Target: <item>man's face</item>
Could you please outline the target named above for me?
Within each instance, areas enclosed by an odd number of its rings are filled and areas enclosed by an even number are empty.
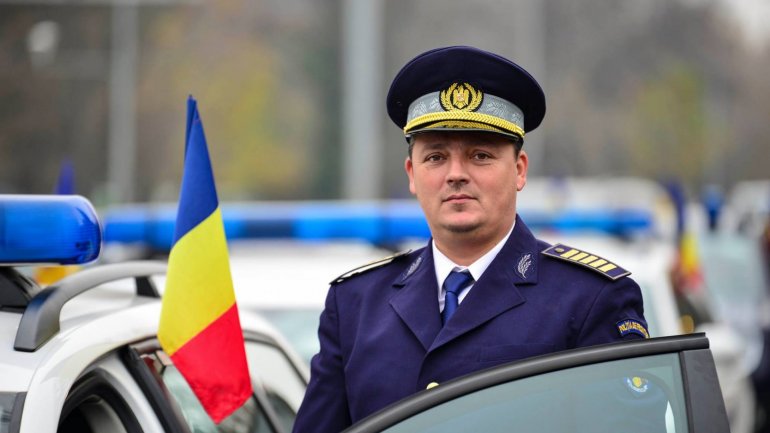
[[[406,158],[405,167],[409,180],[410,192],[416,196],[425,214],[433,235],[439,242],[471,236],[475,240],[483,242],[499,241],[511,227],[516,214],[516,194],[525,186],[528,162],[527,156],[522,150],[517,159],[513,143],[503,136],[494,133],[472,132],[428,132],[415,135],[411,158]]]

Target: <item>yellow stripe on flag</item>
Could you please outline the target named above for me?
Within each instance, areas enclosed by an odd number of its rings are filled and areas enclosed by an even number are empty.
[[[165,304],[177,308],[162,308],[158,338],[169,355],[173,355],[177,350],[223,314],[235,303],[234,293],[230,271],[227,247],[220,209],[218,206],[215,211],[176,242],[170,253],[165,293],[163,295]]]

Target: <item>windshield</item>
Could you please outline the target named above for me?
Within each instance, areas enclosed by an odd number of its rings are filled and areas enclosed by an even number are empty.
[[[321,311],[320,307],[316,309],[310,308],[284,309],[262,309],[256,310],[269,320],[284,336],[303,360],[309,363],[311,359],[319,350],[319,343],[317,335],[320,315]]]

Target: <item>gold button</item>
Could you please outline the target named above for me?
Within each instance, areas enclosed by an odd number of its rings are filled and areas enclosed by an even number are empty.
[[[432,382],[427,385],[426,389],[430,389],[438,386],[439,384],[436,382]]]

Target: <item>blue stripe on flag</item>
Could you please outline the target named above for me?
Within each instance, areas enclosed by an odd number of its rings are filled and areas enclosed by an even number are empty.
[[[202,123],[197,108],[196,102],[191,96],[188,101],[187,138],[184,168],[174,238],[174,244],[182,237],[206,218],[218,207],[218,202],[210,159]]]
[[[189,143],[191,126],[194,118],[198,118],[197,113],[197,101],[190,95],[188,98],[186,123],[185,146],[185,154],[186,156],[187,148]]]

